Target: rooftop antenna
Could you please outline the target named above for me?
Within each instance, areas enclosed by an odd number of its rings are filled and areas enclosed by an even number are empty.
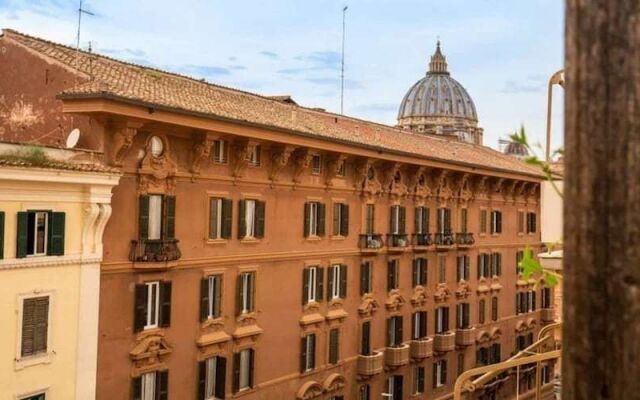
[[[341,94],[340,109],[340,113],[343,114],[344,98],[344,69],[345,47],[345,26],[346,12],[349,6],[343,6],[342,41],[342,49],[341,72]]]
[[[83,9],[83,0],[79,0],[78,17],[78,24],[76,46],[76,50],[79,50],[80,46],[81,26],[82,15],[85,14],[89,15],[94,16],[95,14],[87,10]]]

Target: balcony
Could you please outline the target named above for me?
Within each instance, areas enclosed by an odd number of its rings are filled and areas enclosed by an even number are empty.
[[[383,364],[384,352],[374,352],[370,355],[358,355],[357,366],[357,370],[359,375],[366,376],[372,376],[382,372],[383,368]]]
[[[434,242],[436,246],[436,249],[441,250],[445,250],[449,249],[455,244],[454,235],[453,233],[436,233]]]
[[[475,328],[468,328],[464,329],[457,329],[455,336],[455,344],[459,346],[472,346],[475,342]]]
[[[456,245],[460,248],[466,248],[473,245],[475,242],[475,240],[472,233],[457,233],[455,237],[456,241]]]
[[[385,351],[385,362],[387,366],[393,368],[408,364],[410,352],[410,348],[408,344],[403,344],[397,347],[387,347]]]
[[[540,317],[542,321],[543,322],[547,323],[554,322],[555,320],[554,309],[552,308],[542,308],[540,312]]]
[[[429,247],[433,245],[433,239],[431,233],[417,233],[413,235],[413,243],[412,243],[414,251],[426,251]]]
[[[447,352],[451,351],[455,349],[456,341],[456,333],[452,331],[435,335],[433,347],[435,352]]]
[[[421,338],[423,339],[413,340],[410,343],[410,352],[411,358],[417,360],[421,360],[432,356],[433,352],[433,338]]]
[[[177,260],[181,258],[181,253],[178,247],[178,240],[174,239],[168,240],[132,240],[129,255],[129,260],[136,263],[165,263]]]
[[[389,252],[404,252],[407,248],[409,244],[408,234],[387,234],[387,247]]]
[[[359,246],[362,253],[368,254],[372,254],[379,253],[383,246],[384,246],[384,242],[381,234],[361,234],[359,240]]]

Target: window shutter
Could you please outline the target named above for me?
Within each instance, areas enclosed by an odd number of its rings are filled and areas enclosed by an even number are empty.
[[[432,377],[432,385],[434,389],[438,386],[437,375],[437,370],[438,362],[434,362],[433,364]]]
[[[232,234],[232,206],[233,202],[229,199],[222,199],[222,228],[221,237],[225,239],[230,239]]]
[[[301,338],[300,353],[300,372],[302,373],[306,371],[306,360],[308,356],[307,351],[307,340],[308,342],[310,335]]]
[[[302,281],[303,279],[302,286],[302,304],[303,306],[308,303],[309,289],[309,278],[310,272],[309,268],[304,268],[303,270]]]
[[[139,240],[146,240],[148,237],[149,210],[149,196],[139,196],[139,206],[138,210],[139,214],[138,218],[139,220]]]
[[[320,236],[324,236],[325,234],[325,204],[323,203],[317,203],[317,235]]]
[[[233,354],[233,374],[232,389],[233,393],[237,393],[239,391],[240,369],[240,353],[238,352]]]
[[[5,218],[5,213],[0,211],[0,259],[4,259],[4,238]]]
[[[313,334],[310,336],[311,342],[310,346],[311,348],[311,354],[307,355],[310,357],[311,357],[311,367],[314,368],[315,368],[316,362],[315,364],[316,344],[316,336],[317,335]]]
[[[392,341],[394,330],[393,321],[393,317],[391,317],[387,319],[387,346],[393,346],[394,344]]]
[[[323,274],[324,276],[324,268],[318,267],[317,270],[317,277],[316,281],[317,291],[317,301],[320,302],[322,301],[323,297],[324,279]]]
[[[502,212],[499,211],[495,214],[497,214],[497,233],[501,233],[502,231]]]
[[[249,297],[249,311],[251,312],[255,311],[255,272],[251,272],[250,274],[249,272],[249,291],[248,289]]]
[[[333,287],[334,285],[334,277],[335,269],[332,265],[328,269],[328,283],[327,300],[331,300],[334,289]]]
[[[389,222],[389,231],[387,232],[391,233],[395,232],[394,229],[396,215],[394,211],[396,206],[392,206],[390,207]]]
[[[222,290],[221,292],[222,280],[222,275],[218,275],[214,281],[215,286],[214,287],[213,311],[214,316],[216,317],[220,316],[221,310],[221,298]]]
[[[361,341],[362,339],[361,346],[362,346],[361,351],[362,355],[370,355],[371,351],[370,346],[370,321],[365,321],[362,325],[362,334]]]
[[[162,281],[160,284],[160,327],[169,327],[171,322],[171,303],[172,281]]]
[[[339,329],[332,329],[330,332],[330,336],[329,363],[334,364],[338,363],[339,355]]]
[[[414,210],[414,233],[422,233],[422,231],[420,228],[421,219],[420,212],[420,207],[415,207]]]
[[[28,356],[34,353],[35,345],[34,347],[36,325],[35,320],[36,308],[36,304],[33,299],[23,300],[22,321],[21,352],[22,357]]]
[[[343,264],[340,268],[340,297],[342,298],[346,298],[347,294],[347,266]]]
[[[485,322],[485,300],[483,299],[482,298],[479,302],[479,323],[482,324]]]
[[[419,323],[420,323],[419,329],[421,337],[426,337],[427,335],[427,312],[425,311],[421,311],[420,314],[420,319]]]
[[[449,309],[448,307],[444,307],[443,310],[444,319],[443,330],[445,332],[449,331]]]
[[[255,225],[255,238],[263,238],[265,231],[265,213],[266,203],[263,201],[255,201],[255,212],[256,216]]]
[[[303,237],[307,238],[309,236],[310,224],[310,203],[305,201],[304,206],[304,214],[303,233]]]
[[[201,279],[200,292],[200,322],[204,321],[208,319],[209,291],[209,280],[210,279],[206,278]]]
[[[393,261],[389,261],[388,264],[388,273],[387,278],[388,276],[387,285],[387,290],[390,291],[395,288],[395,266]]]
[[[401,316],[397,316],[396,319],[396,339],[397,345],[401,345],[403,340],[403,317]]]
[[[156,396],[155,396],[157,400],[168,400],[168,369],[163,371],[158,371],[156,374]]]
[[[367,280],[368,270],[368,264],[367,262],[363,262],[361,263],[360,274],[360,295],[362,296],[368,292]]]
[[[399,226],[399,233],[401,234],[405,234],[406,232],[406,208],[404,207],[400,207],[399,212],[399,219],[400,217]]]
[[[241,315],[242,309],[242,282],[243,278],[242,274],[239,274],[236,279],[236,300],[235,298],[236,306],[236,315]]]
[[[226,358],[218,356],[216,358],[217,366],[216,364],[215,385],[215,391],[214,396],[219,399],[224,399],[226,390],[225,391],[226,381]]]
[[[164,196],[164,209],[165,213],[164,217],[164,235],[163,239],[175,239],[175,218],[176,196]]]
[[[254,368],[255,354],[255,350],[253,349],[249,349],[249,387],[253,387],[254,383]]]
[[[430,221],[430,209],[428,208],[423,208],[423,216],[422,214],[423,220],[423,227],[424,227],[423,231],[424,233],[428,233],[430,231],[429,227]]]
[[[136,284],[135,287],[134,312],[134,332],[139,332],[143,330],[146,323],[147,313],[147,300],[148,294],[147,285],[143,284]]]
[[[209,238],[213,238],[222,237],[222,232],[217,232],[217,217],[218,211],[217,204],[218,198],[210,198],[209,201]],[[223,214],[221,217],[224,218]]]
[[[501,259],[502,261],[501,253],[497,253],[496,256],[497,267],[497,271],[496,271],[498,276],[501,276]]]
[[[441,360],[442,364],[442,382],[445,386],[447,383],[447,371],[448,367],[447,364],[447,360]]]
[[[206,384],[206,361],[201,361],[199,362],[198,363],[198,395],[197,399],[200,400],[206,400],[205,396]]]
[[[16,258],[22,258],[26,257],[28,250],[28,212],[17,212],[17,237]]]
[[[246,236],[247,229],[246,224],[246,200],[239,200],[238,205],[239,205],[238,224],[238,239],[244,239]]]
[[[464,256],[464,267],[465,279],[468,280],[470,279],[470,257],[468,256]]]
[[[467,225],[468,209],[464,208],[462,209],[461,210],[461,232],[466,233],[467,231]]]
[[[487,211],[485,210],[481,210],[480,213],[480,233],[486,233],[487,231]]]
[[[142,378],[140,377],[134,377],[132,381],[132,386],[133,400],[142,400],[141,395],[142,397]]]
[[[536,292],[534,291],[532,291],[532,311],[535,311],[536,309]]]
[[[419,274],[418,267],[418,259],[414,259],[413,261],[412,270],[412,287],[416,287],[419,283],[419,279],[418,274]]]
[[[340,226],[341,230],[340,234],[345,237],[348,236],[349,232],[349,205],[347,204],[341,204],[341,224]]]
[[[367,204],[367,233],[371,234],[375,233],[375,205],[371,204]]]
[[[333,208],[333,213],[332,217],[333,225],[333,235],[339,235],[341,234],[340,225],[340,216],[341,204],[339,203],[334,203]]]

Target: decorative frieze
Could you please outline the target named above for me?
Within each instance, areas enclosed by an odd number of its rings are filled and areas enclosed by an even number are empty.
[[[132,376],[136,377],[148,372],[166,369],[165,359],[171,354],[172,349],[166,341],[164,331],[160,330],[142,331],[137,337],[133,348],[129,354],[133,364],[132,369]]]

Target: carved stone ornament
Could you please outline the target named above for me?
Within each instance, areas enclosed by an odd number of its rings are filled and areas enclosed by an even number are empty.
[[[322,385],[325,393],[331,393],[340,390],[345,387],[346,379],[342,374],[336,373],[332,373],[325,379]]]
[[[353,185],[356,190],[361,190],[364,186],[365,181],[367,178],[367,173],[370,167],[372,166],[368,158],[357,158],[354,162],[354,181]]]
[[[486,343],[492,340],[491,337],[490,333],[486,330],[479,330],[476,337],[476,342],[477,344],[481,344]]]
[[[143,125],[142,123],[130,122],[124,123],[117,123],[111,128],[113,129],[111,159],[111,164],[115,166],[121,167],[124,158],[133,144],[133,141],[138,131]]]
[[[257,316],[255,312],[251,313],[244,313],[237,317],[236,322],[236,329],[232,334],[235,344],[239,347],[246,346],[255,343],[264,330],[257,325]]]
[[[490,336],[491,340],[498,340],[502,336],[502,332],[500,328],[498,327],[494,327],[491,329]]]
[[[427,303],[428,297],[427,299],[428,294],[426,289],[423,285],[418,285],[414,288],[412,296],[410,300],[413,306],[415,307],[419,307],[423,306]]]
[[[199,351],[198,359],[203,360],[225,351],[228,342],[231,340],[231,335],[227,334],[224,329],[224,320],[220,319],[212,319],[205,321],[201,324],[200,336],[196,341]]]
[[[486,200],[490,198],[489,195],[489,190],[488,183],[489,177],[485,176],[479,176],[476,180],[474,193],[475,191],[475,198],[478,199]]]
[[[523,181],[519,187],[518,190],[518,194],[521,198],[525,205],[528,201],[528,193],[530,189],[530,185],[534,185],[530,182]]]
[[[505,187],[504,188],[505,183],[505,179],[503,178],[495,178],[491,183],[491,197],[496,198],[500,195],[503,199],[507,199],[504,193]]]
[[[140,194],[154,193],[171,195],[175,193],[177,165],[172,158],[168,138],[163,135],[155,134],[149,136],[145,147],[146,151],[138,170],[138,190]],[[158,138],[163,142],[163,151],[158,155],[153,155],[151,151],[151,140],[154,136]]]
[[[526,204],[529,204],[530,200],[534,199],[533,200],[533,204],[537,204],[539,201],[538,191],[539,185],[535,183],[529,183],[526,190],[524,194],[524,199]]]
[[[385,302],[385,306],[388,311],[398,311],[406,302],[403,296],[400,294],[398,289],[394,289],[390,291],[388,296]]]
[[[310,400],[322,397],[323,392],[323,388],[321,384],[315,381],[308,381],[303,383],[300,387],[296,393],[296,400]]]
[[[450,180],[449,171],[445,170],[441,170],[437,173],[436,171],[435,180],[436,195],[441,204],[445,204],[452,198],[454,194],[453,190],[450,185]]]
[[[380,162],[378,165],[379,177],[379,181],[382,186],[382,191],[389,191],[392,183],[397,173],[399,172],[401,164],[394,162]]]
[[[389,187],[389,195],[391,199],[397,201],[409,194],[408,186],[405,183],[405,175],[402,170],[398,169],[396,171]]]
[[[407,185],[409,193],[412,194],[417,201],[424,201],[427,197],[431,196],[431,191],[429,179],[429,176],[427,172],[427,168],[423,166],[413,166],[408,168],[406,173],[407,179]]]
[[[434,293],[434,298],[435,302],[446,302],[451,295],[451,292],[448,287],[446,283],[439,283],[436,288],[435,292]]]
[[[456,289],[455,293],[457,298],[460,299],[464,299],[468,297],[471,293],[471,291],[470,286],[468,282],[464,280],[460,280]]]
[[[498,276],[493,276],[491,280],[491,283],[490,288],[491,292],[499,292],[502,288],[503,287],[500,282],[500,280]]]
[[[519,182],[520,181],[514,180],[511,181],[506,184],[505,195],[505,201],[511,200],[513,204],[516,204],[517,196],[517,189]]]
[[[287,165],[291,156],[295,150],[295,146],[285,145],[274,145],[270,148],[269,157],[270,159],[268,173],[269,179],[273,181],[278,181],[280,173]]]
[[[200,172],[202,160],[203,161],[210,158],[211,153],[211,149],[218,135],[210,132],[199,134],[194,136],[194,143],[191,152],[191,165],[190,169],[192,173],[198,175]]]
[[[486,294],[490,291],[490,287],[488,281],[487,283],[487,278],[483,277],[482,277],[478,279],[477,291],[478,295]]]
[[[166,367],[165,361],[167,356],[172,353],[172,349],[167,342],[163,331],[160,330],[142,331],[137,337],[133,349],[129,352],[133,365],[133,369],[132,374],[134,377],[139,376],[147,372],[165,369]]]
[[[463,173],[458,181],[457,190],[457,195],[461,204],[466,205],[473,199],[473,192],[470,187],[471,174]]]
[[[343,300],[339,298],[333,299],[328,303],[328,310],[325,318],[327,323],[331,326],[341,323],[348,317],[348,313],[344,310]]]
[[[249,141],[245,139],[237,139],[233,141],[231,146],[230,157],[230,161],[231,175],[235,178],[239,178],[243,177],[247,167],[249,163],[249,157],[251,149]]]
[[[298,148],[292,153],[291,161],[293,166],[292,177],[293,182],[297,184],[301,182],[302,173],[310,167],[313,157],[313,155],[308,148]]]
[[[361,305],[358,308],[358,312],[361,317],[371,317],[379,307],[379,306],[372,294],[368,293],[362,297]]]
[[[326,158],[326,167],[324,170],[324,181],[326,186],[329,187],[333,185],[333,179],[336,177],[347,158],[346,154],[341,154],[331,153]]]

